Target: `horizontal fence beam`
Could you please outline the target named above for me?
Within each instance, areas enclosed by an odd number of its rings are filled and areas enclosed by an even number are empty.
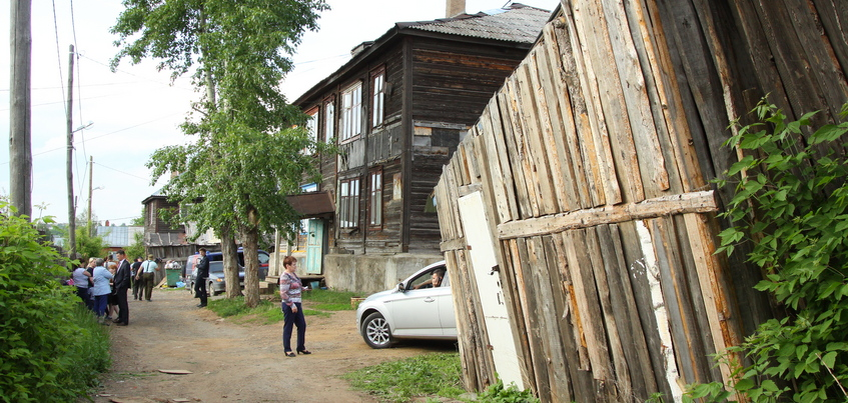
[[[638,203],[631,203],[583,210],[509,222],[498,225],[498,236],[500,240],[546,235],[557,233],[567,230],[591,227],[604,224],[609,224],[686,213],[704,213],[713,212],[718,210],[713,191],[709,190],[648,199]]]

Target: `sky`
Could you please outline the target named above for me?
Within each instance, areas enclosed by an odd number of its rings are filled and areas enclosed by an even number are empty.
[[[91,205],[95,218],[117,225],[126,224],[143,213],[142,201],[162,187],[167,178],[151,183],[150,171],[145,165],[154,151],[161,147],[192,142],[179,129],[193,102],[201,98],[186,76],[171,82],[169,71],[157,72],[155,61],[149,60],[134,66],[124,59],[114,74],[107,66],[118,50],[112,43],[118,38],[108,32],[123,8],[119,0],[32,0],[32,79],[31,88],[33,177],[32,198],[34,217],[53,216],[57,222],[68,222],[66,106],[70,44],[74,44],[78,55],[74,62],[72,109],[73,128],[82,128],[74,134],[73,183],[77,214]],[[291,102],[350,59],[350,50],[362,42],[377,39],[397,22],[434,20],[445,16],[445,0],[398,1],[394,0],[328,0],[332,9],[321,13],[319,31],[306,33],[293,58],[295,68],[280,86]],[[0,43],[0,136],[9,139],[10,41]],[[0,196],[8,196],[10,184],[9,147],[0,147]],[[472,13],[503,7],[507,0],[466,0],[466,12]],[[10,37],[10,7],[0,7],[0,31]],[[552,11],[560,0],[524,0],[520,3]],[[89,188],[94,189],[89,201]]]

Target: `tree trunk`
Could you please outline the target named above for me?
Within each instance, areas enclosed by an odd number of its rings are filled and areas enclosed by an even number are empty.
[[[251,210],[248,215],[249,223],[240,227],[240,236],[244,247],[243,251],[245,271],[245,305],[251,308],[256,307],[259,303],[259,276],[258,245],[259,233],[257,225],[257,219],[255,210]]]
[[[240,286],[238,258],[237,253],[238,253],[232,229],[228,225],[220,229],[221,235],[221,245],[223,262],[225,277],[225,282],[227,298],[235,298],[242,295]]]

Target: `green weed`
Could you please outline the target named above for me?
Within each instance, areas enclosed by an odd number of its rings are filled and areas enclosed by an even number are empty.
[[[461,388],[461,367],[458,353],[432,353],[397,361],[388,362],[365,368],[347,374],[343,377],[349,380],[354,388],[364,390],[378,397],[382,400],[394,402],[406,402],[411,401],[415,398],[436,395],[451,398],[456,398],[465,391]]]
[[[318,289],[316,290],[310,290],[303,294],[303,300],[317,303],[336,304],[340,305],[344,304],[348,305],[346,309],[327,309],[330,310],[354,310],[350,305],[351,298],[361,296],[360,293],[346,291],[326,290]]]

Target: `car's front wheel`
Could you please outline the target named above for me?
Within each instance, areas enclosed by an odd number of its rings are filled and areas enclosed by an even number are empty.
[[[207,293],[211,294],[212,296],[216,296],[220,294],[220,292],[216,291],[213,287],[213,282],[209,282],[208,284]]]
[[[371,347],[377,349],[386,348],[391,346],[392,340],[389,323],[380,313],[374,312],[367,316],[362,325],[361,333],[366,343]]]

